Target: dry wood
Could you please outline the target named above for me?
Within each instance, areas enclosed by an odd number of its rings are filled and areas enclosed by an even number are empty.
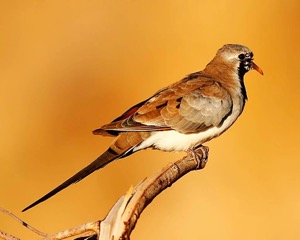
[[[121,197],[115,204],[107,215],[104,220],[84,224],[52,235],[48,235],[42,240],[60,240],[85,234],[85,236],[78,238],[80,240],[89,238],[103,240],[117,240],[115,239],[125,240],[130,239],[130,235],[134,228],[141,214],[148,204],[165,189],[170,186],[190,171],[204,168],[206,164],[208,156],[208,148],[204,146],[201,146],[193,151],[189,151],[186,156],[174,163],[170,164],[151,176],[145,179],[134,188],[130,188],[126,195]],[[17,240],[19,239],[0,230],[0,238],[7,240]],[[29,225],[20,220],[20,221],[24,226]],[[13,215],[11,212],[9,216]]]

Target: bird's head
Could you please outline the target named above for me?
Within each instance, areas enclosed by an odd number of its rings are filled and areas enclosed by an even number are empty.
[[[253,52],[247,47],[242,45],[234,44],[226,44],[220,49],[218,51],[216,55],[213,59],[206,67],[203,71],[203,73],[221,83],[229,89],[238,90],[240,89],[245,101],[247,99],[247,95],[244,83],[244,76],[249,70],[253,69],[263,75],[263,71],[253,62]]]
[[[253,69],[263,75],[263,71],[253,62],[253,52],[247,47],[242,45],[234,44],[226,44],[220,49],[218,51],[215,57],[212,62],[216,62],[216,64],[219,64],[225,66],[230,69],[231,69],[239,74],[238,75],[242,78],[249,70]]]

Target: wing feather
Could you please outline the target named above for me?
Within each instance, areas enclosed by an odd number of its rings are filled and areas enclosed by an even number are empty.
[[[188,77],[159,91],[148,99],[134,106],[112,122],[94,131],[95,134],[108,135],[117,135],[121,132],[128,131],[152,131],[175,130],[179,132],[188,134],[203,131],[210,127],[220,125],[232,110],[232,100],[228,92],[217,82],[204,76],[199,71],[198,75],[194,74],[190,78]]]

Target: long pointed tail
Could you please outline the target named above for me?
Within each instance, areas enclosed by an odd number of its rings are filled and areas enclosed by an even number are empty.
[[[121,155],[116,152],[111,148],[110,148],[90,164],[88,166],[81,170],[73,176],[51,191],[21,211],[23,212],[31,208],[48,199],[64,189],[73,184],[78,182],[89,175],[93,172],[105,166],[114,160],[120,158],[125,157],[123,156],[127,153],[124,153]]]

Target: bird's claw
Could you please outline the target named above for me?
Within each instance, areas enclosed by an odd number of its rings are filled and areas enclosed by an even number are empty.
[[[201,145],[201,146],[194,148],[188,150],[188,154],[190,154],[192,159],[197,163],[196,169],[203,169],[205,166],[208,160],[208,158],[209,148]]]

